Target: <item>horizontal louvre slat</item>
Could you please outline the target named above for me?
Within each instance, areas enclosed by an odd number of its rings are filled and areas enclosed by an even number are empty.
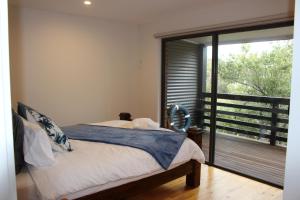
[[[183,65],[179,63],[170,64],[172,63],[167,63],[170,69],[173,68],[173,69],[176,68],[181,68],[185,69],[190,70],[194,69],[194,66],[191,64],[185,64]]]
[[[185,99],[187,98],[191,98],[195,99],[196,102],[197,100],[197,95],[194,90],[189,91],[179,90],[169,90],[173,92],[170,92],[168,93],[167,98],[174,98],[172,97],[176,98],[175,97],[179,99],[181,98]]]
[[[194,60],[195,61],[191,60],[183,61],[185,60],[178,61],[174,60],[171,62],[167,62],[169,61],[165,62],[169,65],[173,65],[174,64],[179,65],[183,65],[194,66],[192,65],[198,61]]]

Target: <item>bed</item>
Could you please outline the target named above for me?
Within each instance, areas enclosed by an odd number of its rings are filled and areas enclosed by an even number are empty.
[[[22,200],[34,199],[123,199],[127,197],[186,175],[186,184],[190,187],[197,187],[200,183],[200,164],[205,161],[203,153],[199,147],[191,138],[195,138],[195,132],[189,131],[189,138],[185,139],[178,152],[168,169],[164,170],[149,153],[139,149],[126,146],[86,141],[74,140],[70,140],[75,151],[63,153],[56,153],[55,156],[56,163],[52,166],[39,168],[28,165],[22,172],[17,175],[17,180],[18,198]],[[106,126],[127,128],[129,129],[133,128],[130,123],[118,120],[93,124],[95,126]]]

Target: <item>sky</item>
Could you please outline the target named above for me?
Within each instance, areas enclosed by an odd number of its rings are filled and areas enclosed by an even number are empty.
[[[285,40],[281,40],[279,41],[268,41],[260,42],[244,43],[250,45],[250,52],[253,53],[258,53],[258,54],[265,51],[269,51],[271,50],[273,45],[276,44],[282,44],[288,42]],[[236,54],[240,52],[243,44],[228,44],[224,45],[219,45],[219,50],[218,48],[219,54],[219,58],[226,58],[230,56],[230,54]],[[207,58],[210,59],[212,58],[212,46],[208,46],[207,49]]]

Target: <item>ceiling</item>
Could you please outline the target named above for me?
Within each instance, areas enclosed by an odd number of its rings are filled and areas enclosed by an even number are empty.
[[[91,0],[93,5],[89,6],[83,5],[83,0],[9,0],[9,4],[23,7],[46,10],[66,13],[71,14],[90,16],[97,17],[105,19],[126,22],[138,24],[142,24],[152,22],[160,16],[177,11],[186,9],[191,8],[197,6],[203,6],[212,2],[223,1],[221,0]]]

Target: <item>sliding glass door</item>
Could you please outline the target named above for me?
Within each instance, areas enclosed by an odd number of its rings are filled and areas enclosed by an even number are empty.
[[[185,106],[192,115],[192,125],[204,129],[203,140],[203,150],[208,164],[228,170],[278,186],[283,186],[289,107],[290,80],[292,61],[293,29],[292,22],[283,23],[249,28],[220,31],[190,36],[183,36],[179,38],[171,38],[163,39],[163,45],[162,96],[162,123],[166,128],[168,124],[168,108],[173,104],[179,104]],[[176,123],[182,123],[180,114]]]
[[[219,35],[218,60],[218,77],[217,114],[215,164],[223,167],[279,185],[283,185],[287,136],[289,105],[291,72],[292,62],[292,39],[293,27],[289,26],[279,28],[224,34]]]

